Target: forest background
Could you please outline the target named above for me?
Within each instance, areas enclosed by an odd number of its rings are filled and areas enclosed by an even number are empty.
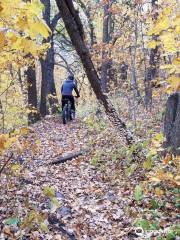
[[[69,73],[74,73],[79,88],[81,97],[78,101],[78,116],[89,128],[102,133],[106,128],[119,133],[121,144],[116,147],[120,150],[115,154],[107,142],[102,152],[98,147],[91,157],[91,163],[97,166],[103,157],[103,151],[109,148],[112,153],[108,158],[122,158],[127,160],[125,168],[126,173],[129,177],[141,166],[149,175],[150,182],[156,183],[165,182],[169,191],[177,191],[179,184],[180,113],[179,44],[180,18],[178,14],[179,1],[174,0],[160,1],[132,0],[72,1],[37,0],[27,1],[16,0],[12,1],[0,1],[0,133],[0,151],[3,156],[0,171],[2,173],[11,159],[12,147],[16,146],[20,153],[24,151],[26,147],[18,147],[20,137],[30,131],[27,126],[33,124],[47,116],[55,114],[60,119],[61,108],[60,103],[60,90],[62,83]],[[134,191],[138,201],[142,198],[142,189],[146,188],[138,183]],[[155,192],[160,196],[166,196],[166,192],[158,187]],[[179,206],[176,200],[175,205]]]

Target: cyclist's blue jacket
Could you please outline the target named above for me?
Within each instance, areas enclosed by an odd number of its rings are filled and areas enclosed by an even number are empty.
[[[78,96],[79,96],[79,92],[76,85],[75,80],[72,80],[68,79],[64,81],[62,86],[61,89],[61,93],[64,97],[64,95],[67,96],[72,96],[72,93],[74,89],[77,95]]]

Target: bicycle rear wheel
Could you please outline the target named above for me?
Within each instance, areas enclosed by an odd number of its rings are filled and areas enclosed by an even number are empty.
[[[63,109],[62,115],[63,123],[64,124],[66,124],[68,120],[68,108],[67,104],[66,104]]]

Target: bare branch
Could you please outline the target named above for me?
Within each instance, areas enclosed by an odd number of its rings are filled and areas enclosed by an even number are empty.
[[[50,26],[52,32],[54,32],[55,28],[56,28],[57,24],[60,19],[61,18],[60,13],[57,13],[52,20]]]
[[[7,159],[3,165],[0,170],[0,176],[1,174],[2,173],[4,169],[12,158],[13,157],[13,153],[11,153],[10,157]]]

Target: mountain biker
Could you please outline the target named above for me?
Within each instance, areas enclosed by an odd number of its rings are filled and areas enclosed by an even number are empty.
[[[74,110],[74,114],[75,112],[75,105],[74,98],[72,94],[73,90],[75,91],[77,96],[76,96],[77,98],[81,96],[80,95],[77,87],[76,81],[73,74],[70,74],[67,79],[63,82],[63,84],[61,88],[62,100],[62,109],[63,109],[66,102],[65,99],[69,99],[71,103],[71,109]]]

